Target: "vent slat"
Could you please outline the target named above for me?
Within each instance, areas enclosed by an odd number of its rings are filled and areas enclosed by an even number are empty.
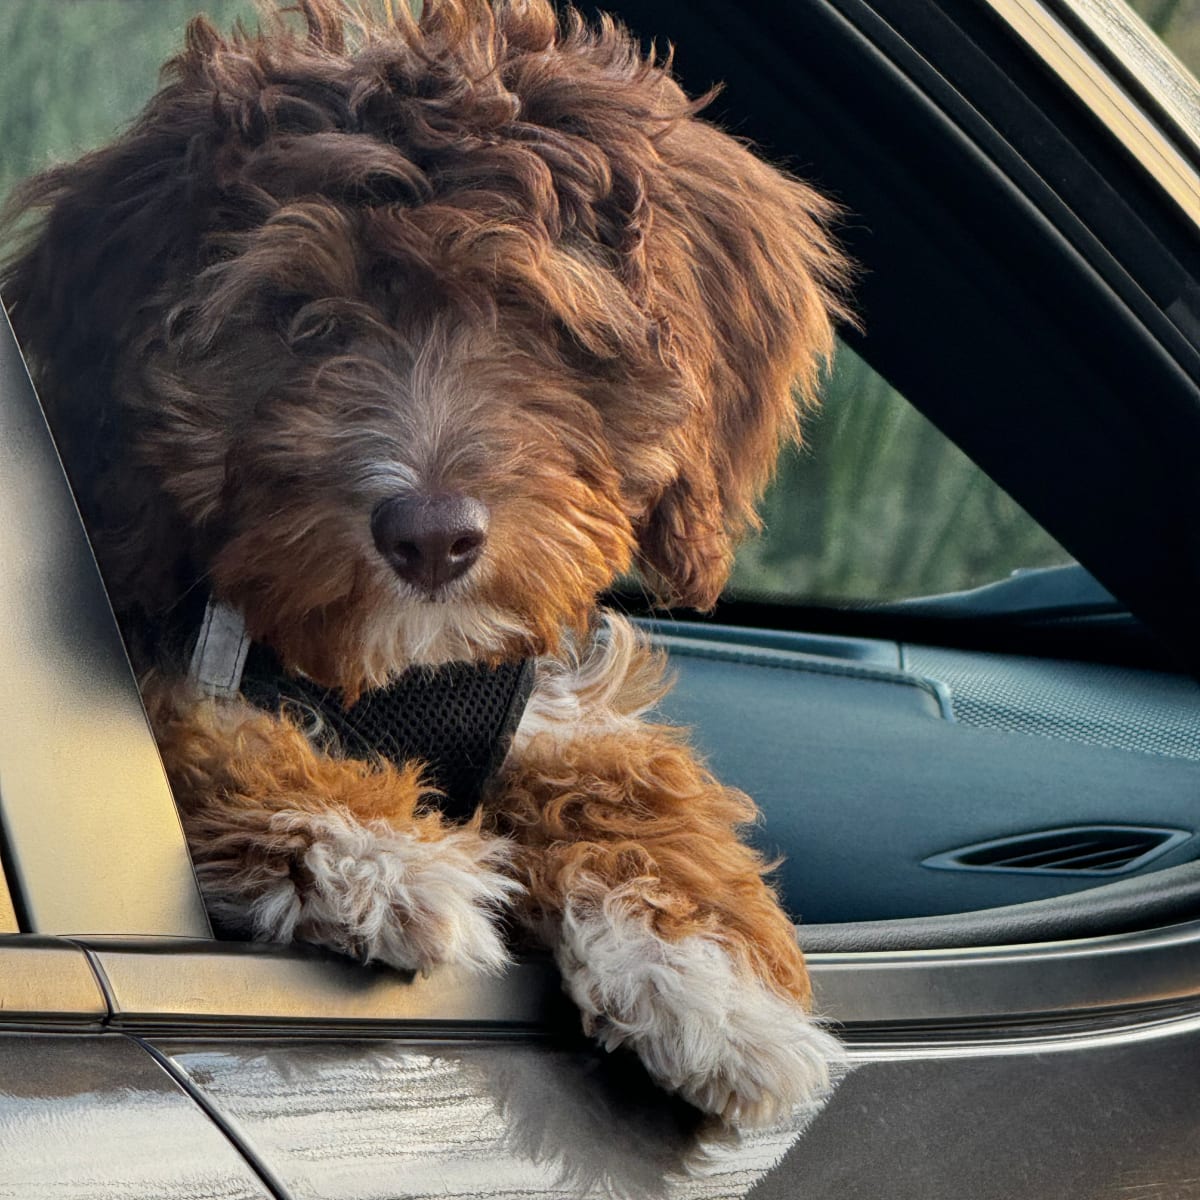
[[[1095,853],[1097,843],[1093,840],[1047,848],[1043,847],[1031,852],[1015,854],[1005,853],[987,857],[979,856],[963,856],[963,861],[991,865],[1019,866],[1023,865],[1030,866],[1043,865],[1042,860],[1054,860],[1065,854],[1070,855],[1076,853]]]
[[[1062,865],[1103,867],[1110,870],[1126,866],[1153,850],[1155,844],[1148,846],[1141,841],[1137,846],[1125,846],[1117,850],[1113,850],[1092,854],[1082,854],[1077,858],[1062,859]]]
[[[1142,856],[1148,848],[1141,844],[1140,846],[1111,848],[1106,850],[1059,858],[1053,860],[1055,866],[1061,869],[1089,867],[1095,869],[1113,869],[1124,865]]]
[[[1079,826],[1056,830],[1044,830],[964,847],[925,859],[922,865],[944,869],[1047,873],[1113,875],[1139,868],[1191,836],[1191,831],[1150,827]]]

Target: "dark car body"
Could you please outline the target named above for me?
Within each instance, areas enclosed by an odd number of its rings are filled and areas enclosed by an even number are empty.
[[[1072,5],[1026,0],[823,0],[748,9],[708,0],[628,2],[619,9],[633,27],[673,38],[690,91],[725,78],[724,119],[777,154],[792,154],[848,208],[845,235],[862,267],[858,348],[1055,534],[1103,585],[1067,608],[1027,596],[800,612],[729,602],[713,624],[647,624],[680,675],[665,713],[690,725],[722,776],[754,793],[766,813],[759,839],[787,855],[780,882],[810,955],[818,1006],[845,1038],[849,1061],[828,1099],[773,1130],[732,1135],[655,1089],[631,1058],[604,1055],[581,1037],[550,962],[526,958],[496,980],[443,971],[418,979],[304,949],[214,941],[131,672],[45,422],[6,324],[0,328],[0,678],[4,680],[0,746],[0,1197],[798,1197],[919,1199],[1200,1197],[1200,686],[1196,599],[1200,594],[1200,189],[1195,141],[1133,54],[1105,42]],[[1029,831],[1163,829],[1157,855],[1028,869],[927,861]]]

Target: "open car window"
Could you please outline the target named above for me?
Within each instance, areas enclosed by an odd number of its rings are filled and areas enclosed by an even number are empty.
[[[1071,556],[851,348],[842,345],[824,391],[823,408],[806,419],[806,449],[785,454],[762,509],[766,532],[743,547],[730,583],[730,596],[789,604],[854,605],[960,591],[1006,578],[1012,571],[1071,562]],[[133,117],[155,87],[157,67],[179,42],[184,23],[199,10],[208,13],[219,26],[255,19],[251,0],[102,0],[84,5],[48,5],[39,0],[14,0],[0,8],[0,41],[5,47],[5,70],[0,88],[12,129],[0,169],[0,199],[26,174],[54,160],[66,159],[106,140]],[[69,92],[53,85],[66,72],[75,82]]]
[[[219,1194],[426,1195],[845,1195],[1002,1196],[1016,1175],[1065,1200],[1094,1196],[1112,1184],[1184,1195],[1196,1175],[1194,1081],[1200,977],[1197,688],[1185,675],[1194,597],[1196,397],[1185,349],[1170,340],[1189,316],[1184,257],[1132,236],[1136,219],[1155,225],[1154,190],[1135,181],[1108,252],[1046,179],[1110,204],[1052,127],[1011,146],[929,65],[938,50],[1007,88],[1028,62],[1015,52],[988,60],[990,5],[919,0],[825,0],[777,8],[691,0],[646,10],[621,4],[632,26],[676,38],[692,92],[732,72],[731,98],[756,95],[757,137],[812,150],[812,171],[835,175],[849,207],[870,215],[848,230],[872,266],[862,289],[865,333],[842,350],[823,416],[809,421],[810,449],[785,461],[766,509],[767,537],[745,549],[734,586],[798,612],[810,598],[843,606],[967,587],[1070,557],[953,446],[959,441],[1075,551],[1161,624],[1173,674],[1069,658],[1065,622],[1048,624],[1043,658],[892,637],[648,623],[680,678],[665,715],[692,726],[716,773],[761,801],[763,848],[790,860],[777,877],[801,917],[820,1011],[841,1024],[850,1071],[817,1121],[718,1148],[715,1186],[682,1171],[694,1124],[621,1057],[545,1033],[579,1029],[552,963],[532,955],[485,979],[446,969],[416,977],[310,949],[212,939],[174,809],[81,525],[7,324],[0,322],[0,839],[0,1069],[0,1127],[10,1138],[36,1087],[65,1078],[63,1105],[43,1107],[64,1152],[35,1158],[46,1185],[17,1193],[41,1199],[75,1162],[86,1189],[132,1149],[173,1169],[190,1160],[176,1130],[125,1125],[148,1076],[216,1130],[202,1154],[236,1153],[271,1185]],[[194,7],[225,23],[250,6],[230,0],[10,0],[0,6],[0,46],[19,47],[18,14],[75,38],[13,113],[19,126],[100,110],[80,89],[50,86],[52,76],[118,78],[130,107],[42,146],[7,178],[107,136],[154,85],[132,58],[160,59]],[[1143,845],[1046,843],[1047,826],[1067,822],[1099,835],[1166,834],[1148,875],[1112,878],[1146,858]],[[980,41],[885,28],[887,9],[898,24],[953,14]],[[85,1162],[65,1110],[83,1115],[106,1154]],[[1148,245],[1171,270],[1136,280],[1123,273]],[[681,32],[708,25],[709,75],[700,48]],[[161,1185],[126,1194],[199,1194],[197,1187]],[[113,66],[85,69],[109,36]],[[990,115],[1021,113],[1019,98],[1005,93]],[[1024,161],[1042,149],[1061,173]],[[806,85],[787,112],[797,69]]]
[[[805,417],[805,446],[786,451],[761,507],[765,530],[740,549],[731,581],[730,591],[737,598],[832,605],[899,600],[971,589],[1006,578],[1011,572],[1067,564],[1073,558],[858,354],[843,343],[822,394],[821,408]]]

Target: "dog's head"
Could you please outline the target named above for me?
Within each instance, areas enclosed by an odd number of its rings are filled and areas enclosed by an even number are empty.
[[[267,17],[265,34],[221,36],[199,19],[147,110],[115,144],[31,180],[16,202],[43,215],[1,282],[73,474],[116,605],[127,621],[158,618],[203,579],[294,667],[352,692],[412,663],[542,653],[586,618],[598,592],[636,561],[665,601],[713,604],[783,437],[795,434],[794,387],[809,395],[829,347],[844,265],[826,230],[832,206],[700,118],[668,72],[616,25],[557,20],[547,0],[427,0],[418,21],[398,2],[372,19],[344,0],[302,0],[300,28]]]

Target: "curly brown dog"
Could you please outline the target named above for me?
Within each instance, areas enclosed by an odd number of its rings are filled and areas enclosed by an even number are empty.
[[[498,921],[510,913],[552,949],[586,1026],[606,1047],[632,1046],[661,1085],[733,1123],[768,1122],[823,1089],[836,1043],[806,1012],[811,992],[792,924],[763,880],[764,862],[735,836],[755,808],[704,770],[677,729],[645,719],[663,690],[661,664],[626,620],[597,614],[597,595],[634,564],[664,601],[711,607],[783,439],[797,434],[793,389],[809,398],[830,346],[846,266],[827,231],[832,205],[703,120],[661,63],[615,23],[556,16],[547,0],[427,0],[420,18],[384,2],[374,16],[344,0],[300,0],[296,14],[264,14],[264,32],[222,35],[198,18],[149,107],[114,144],[31,180],[13,209],[25,237],[3,272],[3,290],[62,447],[132,655],[210,909],[225,928],[259,940],[301,940],[418,971],[446,961],[496,971],[507,959]],[[472,819],[452,822],[431,803],[421,764],[344,758],[291,711],[267,712],[236,695],[205,695],[186,670],[191,649],[175,618],[196,594],[209,594],[289,671],[354,701],[415,666],[539,658],[536,686],[507,758]]]

